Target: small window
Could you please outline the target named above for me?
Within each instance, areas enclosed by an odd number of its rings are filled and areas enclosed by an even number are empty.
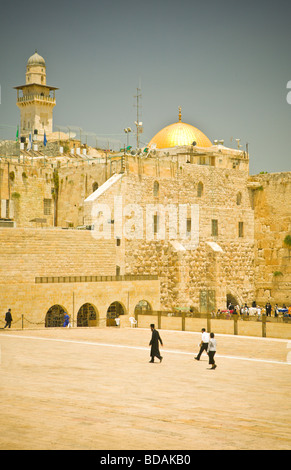
[[[120,276],[120,266],[116,266],[116,276]]]
[[[159,195],[159,184],[156,180],[154,183],[154,187],[153,191],[154,193],[154,197],[158,197]]]
[[[121,240],[122,239],[118,238],[116,240],[116,246],[118,246],[118,248],[121,244]]]
[[[186,236],[189,237],[191,236],[191,218],[187,218],[186,225]]]
[[[44,199],[44,215],[51,215],[51,206],[52,200],[50,199]]]
[[[197,195],[198,197],[202,197],[203,195],[203,189],[204,191],[203,183],[201,182],[198,183],[197,191]]]
[[[159,225],[159,217],[156,213],[153,217],[153,228],[154,234],[157,234],[158,233]]]
[[[236,200],[237,204],[237,205],[241,205],[242,199],[242,194],[239,192],[237,195],[237,202]]]
[[[218,220],[214,219],[212,219],[212,236],[218,236]]]
[[[92,186],[93,193],[94,192],[98,189],[98,183],[96,182],[94,182]]]
[[[239,222],[238,225],[238,235],[240,238],[244,237],[244,224],[243,222]]]

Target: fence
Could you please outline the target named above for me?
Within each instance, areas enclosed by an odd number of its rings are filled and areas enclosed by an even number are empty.
[[[137,321],[136,327],[148,327],[150,323],[154,323],[158,329],[170,329],[178,331],[200,331],[203,326],[209,332],[247,336],[256,336],[286,339],[291,339],[291,317],[270,317],[263,314],[259,317],[253,316],[229,315],[225,314],[218,316],[209,314],[181,312],[167,311],[144,311],[135,309],[135,317]],[[12,327],[18,329],[31,329],[63,326],[63,317],[54,324],[49,325],[46,318],[37,322],[29,320],[24,314],[17,317],[13,317]],[[91,322],[89,318],[82,322],[78,321],[77,318],[71,318],[72,327],[98,327],[104,328],[107,324],[107,318],[98,318],[98,322]],[[5,323],[1,318],[0,325],[3,330]],[[122,315],[121,318],[121,326],[128,326],[127,321],[122,325]]]
[[[274,337],[291,339],[291,318],[282,316],[278,317],[271,317],[264,314],[259,317],[257,316],[240,315],[222,314],[218,316],[211,314],[165,311],[154,311],[150,312],[136,312],[135,315],[137,322],[137,327],[142,326],[148,326],[149,323],[155,323],[158,329],[171,329],[183,331],[199,331],[200,327],[205,327],[208,332],[214,331],[218,333],[224,333],[236,335],[243,335],[267,337]]]

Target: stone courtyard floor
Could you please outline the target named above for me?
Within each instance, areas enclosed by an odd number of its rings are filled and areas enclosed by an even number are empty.
[[[0,332],[1,371],[0,386],[1,411],[0,418],[0,450],[63,450],[67,449],[132,450],[208,450],[291,449],[291,341],[285,340],[217,335],[218,349],[216,360],[218,366],[215,371],[209,370],[208,359],[204,353],[199,363],[193,359],[200,341],[200,333],[159,330],[165,345],[161,350],[164,359],[162,363],[149,364],[149,342],[151,335],[150,329],[111,328],[59,329],[17,331],[12,329]]]

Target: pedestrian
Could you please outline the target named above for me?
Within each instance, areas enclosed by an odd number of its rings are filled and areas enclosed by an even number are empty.
[[[63,327],[67,327],[69,328],[71,327],[70,318],[70,317],[67,312],[64,312],[64,322]]]
[[[269,302],[265,305],[266,315],[267,316],[271,316],[272,308],[271,304]]]
[[[275,317],[278,317],[279,316],[278,305],[277,303],[275,306],[274,313]]]
[[[154,358],[157,357],[161,363],[163,358],[160,354],[159,347],[159,341],[162,347],[163,345],[163,343],[158,331],[155,329],[155,325],[151,323],[150,327],[152,332],[152,336],[151,340],[149,344],[151,346],[151,350],[150,354],[151,358],[150,363],[154,363]]]
[[[214,337],[214,333],[210,333],[210,338],[207,353],[208,351],[209,360],[209,364],[212,365],[211,370],[214,369],[216,369],[217,366],[215,362],[214,357],[216,353],[217,345],[216,339]]]
[[[201,356],[204,350],[207,354],[207,352],[209,341],[209,333],[206,332],[205,328],[202,328],[201,333],[202,331],[202,336],[200,346],[200,350],[198,354],[194,359],[199,361]]]
[[[13,320],[12,318],[11,309],[8,309],[8,310],[5,315],[5,320],[6,324],[4,328],[6,328],[8,325],[8,328],[11,328],[11,324]]]

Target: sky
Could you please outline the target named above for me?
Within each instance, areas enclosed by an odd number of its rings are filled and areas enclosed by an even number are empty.
[[[178,121],[178,106],[182,107],[182,121],[197,127],[208,136],[211,141],[223,139],[226,147],[237,148],[236,138],[244,150],[248,143],[250,155],[250,173],[291,171],[291,94],[289,105],[287,84],[291,79],[291,0],[259,1],[178,0],[149,0],[142,2],[130,0],[97,0],[37,2],[33,0],[22,2],[17,0],[1,5],[0,52],[0,79],[1,93],[0,116],[0,138],[14,138],[21,115],[16,105],[16,91],[12,87],[25,84],[26,61],[36,50],[46,61],[48,85],[58,87],[56,94],[57,103],[54,109],[54,130],[71,128],[75,129],[78,137],[81,128],[83,143],[86,135],[88,143],[111,148],[127,143],[124,128],[130,127],[134,130],[137,117],[136,97],[138,87],[141,91],[139,117],[143,124],[142,145],[146,145],[157,132],[167,125]],[[137,141],[132,133],[129,138],[129,145],[135,146]]]

